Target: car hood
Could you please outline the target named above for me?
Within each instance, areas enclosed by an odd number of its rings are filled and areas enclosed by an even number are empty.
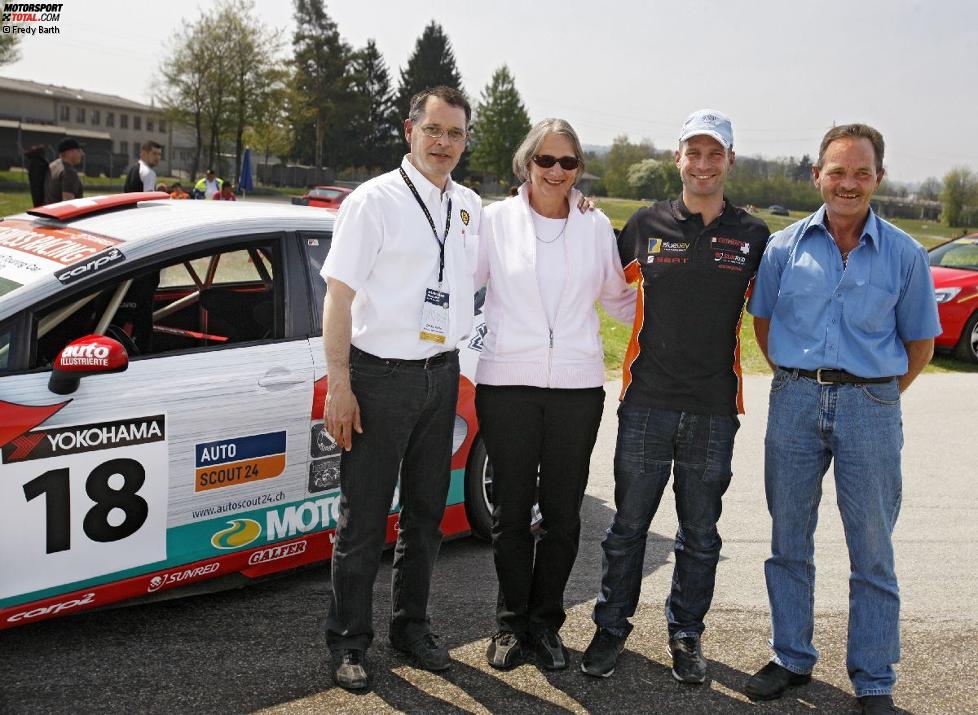
[[[954,287],[967,287],[978,286],[978,271],[932,266],[931,270],[934,281],[935,288]]]

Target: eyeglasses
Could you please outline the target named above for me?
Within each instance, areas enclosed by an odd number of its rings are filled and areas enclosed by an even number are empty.
[[[454,142],[460,142],[466,140],[467,134],[464,130],[457,128],[444,129],[434,125],[425,125],[420,128],[421,132],[426,136],[433,139],[439,139],[447,135],[448,139]]]
[[[531,158],[536,165],[544,169],[548,169],[559,163],[561,168],[567,171],[571,171],[575,170],[579,167],[581,162],[578,158],[571,156],[565,156],[558,158],[551,155],[536,155]]]

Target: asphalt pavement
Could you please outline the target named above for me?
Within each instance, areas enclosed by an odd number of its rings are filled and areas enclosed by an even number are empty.
[[[565,593],[569,619],[561,632],[573,655],[570,670],[546,674],[529,663],[505,674],[490,669],[483,660],[486,640],[494,631],[495,578],[488,545],[469,537],[444,544],[437,567],[431,605],[434,628],[455,659],[454,669],[436,676],[413,668],[386,645],[391,555],[386,555],[375,591],[377,638],[367,657],[375,677],[370,693],[354,695],[331,686],[324,632],[324,615],[329,596],[329,569],[323,565],[237,590],[68,617],[0,632],[0,713],[347,713],[402,712],[449,713],[857,713],[845,669],[848,561],[831,472],[826,477],[816,541],[816,644],[822,655],[812,683],[771,704],[751,704],[742,693],[746,678],[768,660],[769,624],[762,564],[769,552],[770,521],[764,503],[762,467],[768,376],[749,376],[745,382],[747,409],[737,441],[733,478],[719,526],[724,543],[713,607],[708,617],[703,649],[709,661],[709,680],[701,686],[681,685],[671,678],[662,606],[671,578],[676,521],[671,491],[667,492],[648,536],[642,597],[632,633],[613,678],[591,679],[578,672],[579,659],[593,632],[589,614],[600,577],[600,539],[613,514],[613,462],[617,385],[611,382],[584,505],[581,553]],[[904,713],[978,713],[975,683],[978,672],[978,497],[975,452],[978,409],[978,374],[937,374],[921,376],[903,399],[905,437],[903,506],[895,537],[902,601],[902,658],[894,700]]]

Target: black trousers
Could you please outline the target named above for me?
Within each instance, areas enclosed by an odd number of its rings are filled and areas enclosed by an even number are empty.
[[[497,620],[499,629],[523,635],[537,633],[544,629],[559,630],[565,619],[563,593],[577,555],[580,533],[580,510],[588,478],[590,458],[596,439],[604,402],[604,388],[554,389],[520,386],[477,386],[476,405],[480,428],[493,471],[493,511],[492,548],[498,581]],[[541,537],[536,540],[530,529],[531,508],[538,501],[543,516]]]
[[[450,481],[452,437],[458,391],[459,369],[457,352],[448,354],[439,364],[427,367],[413,363],[383,360],[353,349],[351,356],[351,383],[361,411],[362,434],[353,433],[352,450],[342,453],[340,474],[341,496],[331,569],[333,596],[327,620],[327,641],[332,651],[350,648],[366,649],[373,639],[372,596],[386,535],[387,521],[400,470],[400,503],[399,528],[393,561],[390,641],[406,646],[424,636],[430,630],[427,612],[431,575],[442,538],[440,527]]]

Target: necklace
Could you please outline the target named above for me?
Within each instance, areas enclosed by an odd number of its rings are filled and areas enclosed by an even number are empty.
[[[565,220],[561,230],[557,235],[557,236],[550,240],[542,240],[539,236],[535,234],[538,242],[545,244],[550,244],[554,243],[558,240],[564,235],[567,225],[569,219],[569,215]]]

